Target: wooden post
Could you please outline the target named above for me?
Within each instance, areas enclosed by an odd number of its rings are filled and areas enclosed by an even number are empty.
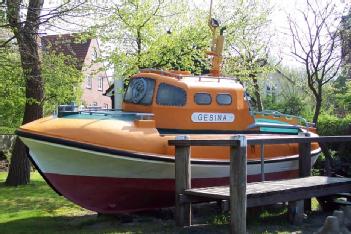
[[[230,198],[231,220],[231,224],[230,229],[233,234],[246,234],[246,215],[247,201],[246,194],[247,172],[247,142],[245,136],[240,135],[231,137],[232,140],[238,140],[241,144],[236,146],[231,146],[230,153]]]
[[[191,188],[191,170],[190,159],[191,155],[190,146],[175,146],[175,180],[176,186],[175,193],[176,214],[175,212],[176,218],[176,225],[182,227],[191,225],[191,203],[186,203],[184,200],[184,190]],[[189,140],[189,136],[178,136],[174,139],[179,140]]]
[[[299,146],[299,177],[306,177],[311,176],[311,144],[309,143],[300,143]]]
[[[305,143],[300,143],[299,146],[299,177],[306,177],[311,176],[311,143],[309,142]],[[311,211],[311,199],[306,199],[304,203],[304,211],[308,212]]]
[[[294,201],[288,202],[288,215],[289,221],[291,224],[298,225],[302,224],[304,219],[304,201],[302,200],[298,200],[300,201]]]
[[[261,144],[260,147],[260,152],[261,168],[261,181],[265,181],[265,176],[264,161],[264,144]]]

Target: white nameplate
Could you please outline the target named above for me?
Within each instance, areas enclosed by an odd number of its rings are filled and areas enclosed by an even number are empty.
[[[234,122],[235,118],[234,114],[230,113],[219,113],[201,112],[194,112],[191,117],[192,121],[195,122]]]

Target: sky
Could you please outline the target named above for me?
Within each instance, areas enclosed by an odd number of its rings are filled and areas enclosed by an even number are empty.
[[[291,55],[291,48],[292,42],[291,37],[285,35],[289,32],[288,25],[287,15],[292,15],[296,21],[298,25],[300,25],[302,30],[307,34],[307,28],[299,10],[306,11],[306,0],[271,0],[274,10],[271,16],[272,21],[271,30],[277,31],[278,35],[275,39],[273,49],[276,54],[280,53],[283,57],[282,64],[293,67],[297,67],[302,66],[296,62],[296,61]],[[332,0],[338,6],[340,13],[346,4],[350,7],[350,0]],[[319,4],[325,2],[325,0],[318,0]]]

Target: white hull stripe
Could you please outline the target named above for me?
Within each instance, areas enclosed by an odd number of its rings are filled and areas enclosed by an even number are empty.
[[[122,156],[81,149],[73,147],[25,138],[21,138],[30,149],[30,153],[37,166],[41,169],[43,173],[52,173],[64,175],[91,176],[101,177],[124,178],[161,179],[174,179],[174,160],[171,162],[159,161],[136,158]],[[229,164],[191,164],[192,178],[215,178],[228,177],[230,168]],[[271,163],[265,164],[265,173],[269,173],[289,171],[298,169],[298,162],[297,158],[290,158],[290,160],[278,161]],[[247,171],[247,175],[259,175],[261,170],[260,163],[248,164]],[[311,159],[313,165],[319,154],[315,154]]]
[[[30,133],[19,131],[15,133],[22,138],[20,139],[27,138],[43,142],[52,143],[65,146],[77,148],[77,150],[87,150],[92,151],[125,157],[129,157],[133,159],[139,159],[155,161],[171,162],[174,163],[174,157],[167,155],[161,155],[145,153],[137,153],[129,151],[113,149],[75,141],[62,139],[58,138],[45,136],[37,134]],[[191,159],[192,164],[199,164],[222,165],[229,165],[231,161],[227,160],[211,160]],[[285,161],[297,160],[299,155],[292,155],[266,160],[264,162],[265,164],[282,162]],[[311,152],[311,158],[319,154],[320,154],[321,150],[319,148]],[[248,160],[247,164],[261,164],[260,160]]]

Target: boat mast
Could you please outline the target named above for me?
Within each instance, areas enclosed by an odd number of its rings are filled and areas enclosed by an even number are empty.
[[[209,56],[213,56],[212,59],[212,67],[210,71],[210,75],[215,76],[220,76],[221,74],[221,64],[223,60],[223,56],[222,56],[224,44],[224,38],[223,33],[226,27],[222,27],[218,33],[219,25],[219,21],[213,18],[212,17],[212,10],[213,0],[211,0],[210,4],[210,8],[208,24],[212,33],[212,38],[211,51],[206,52]]]

